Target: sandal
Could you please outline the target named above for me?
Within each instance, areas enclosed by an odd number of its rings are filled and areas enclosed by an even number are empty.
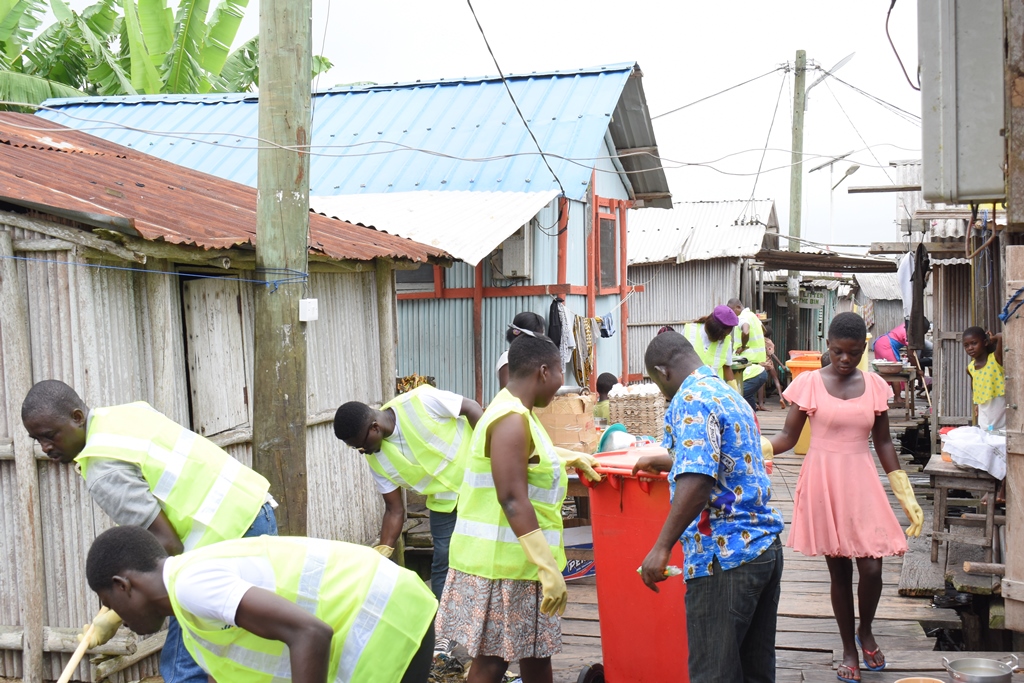
[[[846,683],[861,683],[859,667],[842,664],[838,667],[837,674],[837,679]],[[844,671],[847,672],[845,676]]]
[[[864,658],[864,664],[865,668],[871,671],[881,671],[885,669],[887,664],[884,656],[880,651],[880,647],[873,650],[866,649],[861,642],[859,635],[855,635],[855,640],[858,646],[862,650]],[[881,665],[876,666],[872,666],[869,663],[869,656],[872,661],[877,662],[880,657],[882,661]]]

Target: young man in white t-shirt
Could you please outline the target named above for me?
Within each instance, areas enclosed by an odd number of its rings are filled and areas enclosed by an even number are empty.
[[[477,402],[454,393],[427,386],[422,386],[397,397],[378,410],[359,402],[346,402],[336,412],[334,427],[336,436],[352,448],[364,454],[371,465],[373,478],[386,506],[377,551],[389,557],[402,532],[406,514],[401,487],[429,494],[427,504],[430,511],[430,527],[434,545],[431,586],[440,600],[448,570],[448,548],[457,517],[455,507],[472,429],[484,412]],[[399,415],[403,413],[412,418],[421,411],[432,424],[414,424],[411,418],[407,424]],[[453,431],[454,436],[441,452],[441,439],[429,431]],[[403,479],[394,466],[407,466],[414,474]],[[407,433],[415,428],[424,433]]]

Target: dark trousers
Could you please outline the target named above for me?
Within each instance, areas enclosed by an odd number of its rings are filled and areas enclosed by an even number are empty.
[[[777,536],[772,545],[753,561],[726,571],[714,559],[712,575],[686,580],[686,615],[689,652],[689,674],[691,683],[775,683],[775,635],[784,552]]]
[[[433,557],[431,569],[431,588],[436,598],[440,600],[444,587],[449,567],[449,549],[457,518],[457,512],[444,513],[431,510],[429,516],[430,528],[433,541]]]
[[[743,393],[743,397],[751,407],[752,409],[756,409],[756,398],[758,390],[767,383],[769,376],[768,370],[764,370],[758,375],[749,379],[744,379],[742,385]]]
[[[400,683],[427,683],[433,660],[433,651],[435,643],[435,630],[433,619],[419,647],[402,678]]]

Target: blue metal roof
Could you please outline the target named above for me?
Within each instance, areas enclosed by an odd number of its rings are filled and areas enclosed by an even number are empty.
[[[520,119],[500,78],[484,77],[334,88],[314,95],[311,196],[427,190],[544,191],[558,187]],[[229,95],[172,95],[60,99],[48,100],[37,115],[194,169],[255,187],[257,176],[257,95],[233,94]],[[547,157],[569,198],[582,201],[605,136],[615,113],[632,75],[638,88],[640,72],[632,62],[595,68],[507,76],[508,85],[545,152],[579,161]],[[643,175],[658,176],[665,182],[661,169]]]

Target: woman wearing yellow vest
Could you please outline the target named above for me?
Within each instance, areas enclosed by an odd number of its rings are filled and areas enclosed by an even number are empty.
[[[563,372],[558,347],[544,335],[532,333],[518,335],[509,349],[509,382],[488,407],[475,430],[459,501],[459,516],[451,543],[450,568],[438,617],[438,633],[465,645],[473,659],[468,678],[469,683],[499,683],[510,662],[518,661],[523,683],[552,680],[550,657],[562,650],[559,617],[564,611],[568,595],[561,572],[566,562],[562,537],[561,505],[566,494],[567,476],[555,448],[532,409],[548,405],[562,384]]]
[[[433,621],[437,602],[417,575],[390,562],[369,548],[335,541],[293,537],[263,537],[225,541],[169,558],[155,537],[142,527],[124,526],[111,529],[98,536],[87,554],[87,580],[103,605],[123,615],[125,626],[142,635],[158,632],[167,617],[175,617],[181,623],[185,646],[207,674],[220,683],[293,681],[297,683],[427,683],[434,640]]]
[[[733,345],[731,336],[733,329],[739,322],[735,313],[726,305],[716,306],[711,314],[694,322],[684,324],[682,335],[688,340],[702,361],[734,388],[737,388],[731,367],[733,359]]]
[[[141,526],[153,533],[170,556],[232,538],[277,534],[277,524],[268,481],[207,439],[178,424],[144,402],[89,408],[70,386],[57,380],[45,380],[34,385],[23,400],[22,419],[27,431],[51,460],[77,464],[91,498],[120,526]],[[206,675],[184,647],[179,626],[174,618],[169,620],[167,640],[160,657],[160,673],[168,683],[206,683]],[[113,636],[121,622],[114,610],[94,618],[90,648],[105,643]]]

